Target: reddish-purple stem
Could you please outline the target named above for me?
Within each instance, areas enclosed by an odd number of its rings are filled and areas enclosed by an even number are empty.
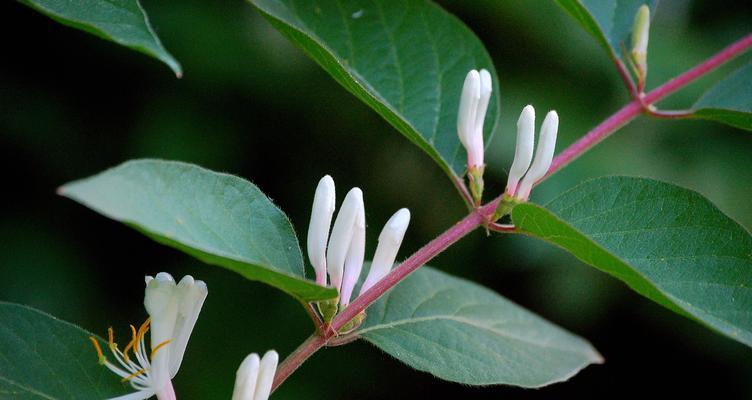
[[[357,298],[332,320],[331,327],[320,334],[313,334],[280,364],[274,378],[273,389],[275,389],[291,375],[300,365],[319,349],[327,345],[328,341],[337,335],[337,331],[410,274],[470,232],[483,225],[487,225],[502,197],[498,198],[474,210],[466,217],[420,249],[368,290]],[[727,61],[743,52],[752,46],[752,34],[749,34],[702,63],[645,95],[642,99],[635,99],[597,126],[583,137],[561,153],[554,159],[547,176],[551,175],[576,158],[635,117],[647,106],[683,87]],[[464,182],[454,182],[465,198]],[[506,230],[503,225],[499,225],[499,230]]]
[[[546,177],[556,172],[598,143],[617,129],[633,119],[643,111],[643,106],[652,104],[683,87],[750,48],[752,44],[752,33],[748,35],[727,47],[702,63],[671,80],[645,95],[642,100],[635,99],[593,129],[554,158]]]

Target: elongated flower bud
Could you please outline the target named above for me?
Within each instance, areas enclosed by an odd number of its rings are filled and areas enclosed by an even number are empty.
[[[476,116],[481,95],[480,92],[481,81],[479,72],[471,69],[468,73],[464,82],[460,100],[457,121],[457,128],[459,139],[470,155],[473,138],[475,132]]]
[[[351,246],[355,224],[358,215],[364,208],[362,191],[358,188],[353,188],[347,194],[337,215],[331,234],[327,251],[326,261],[331,285],[341,291],[342,280],[345,261]]]
[[[364,207],[360,207],[357,214],[353,228],[353,232],[350,246],[345,260],[340,297],[340,303],[344,308],[348,305],[355,285],[359,278],[363,266],[365,250],[365,228],[366,228]]]
[[[513,162],[510,168],[506,189],[506,193],[511,196],[514,196],[519,182],[527,171],[530,165],[533,156],[534,146],[535,124],[535,111],[532,105],[527,105],[522,111],[517,123],[517,133],[515,154]]]
[[[649,39],[650,21],[650,8],[646,5],[642,5],[639,9],[635,17],[632,33],[632,49],[631,53],[632,59],[637,69],[638,79],[643,83],[647,73],[647,51]]]
[[[410,221],[410,213],[408,209],[404,208],[398,211],[388,220],[379,236],[379,241],[371,266],[369,273],[359,293],[362,294],[388,274],[392,267]]]
[[[335,186],[332,177],[326,174],[319,182],[315,192],[308,232],[307,241],[307,247],[309,259],[315,271],[316,276],[316,280],[319,285],[326,286],[327,267],[326,266],[326,252],[327,244],[332,217],[335,210]]]
[[[271,389],[278,362],[278,354],[273,350],[269,350],[260,360],[258,354],[254,353],[248,355],[241,364],[237,371],[235,384],[232,397],[232,400],[267,400],[271,392]]]
[[[555,147],[559,121],[557,111],[551,111],[546,115],[541,128],[538,147],[535,153],[535,157],[530,168],[520,184],[516,197],[524,200],[528,199],[533,185],[547,173],[552,161]]]

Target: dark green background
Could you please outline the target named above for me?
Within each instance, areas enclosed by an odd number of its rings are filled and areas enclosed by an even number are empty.
[[[309,334],[309,323],[298,305],[279,291],[246,281],[230,271],[202,264],[54,194],[57,185],[87,176],[131,158],[154,157],[183,160],[246,177],[261,187],[289,216],[304,239],[315,183],[325,172],[334,176],[341,196],[355,184],[365,191],[370,255],[381,226],[396,208],[409,207],[414,217],[399,257],[403,258],[463,216],[464,208],[450,183],[431,160],[337,84],[242,1],[142,1],[166,47],[184,65],[185,77],[177,81],[167,67],[149,58],[56,23],[17,2],[1,2],[0,10],[5,22],[0,27],[0,158],[4,187],[0,210],[0,300],[29,304],[103,335],[110,324],[124,335],[128,324],[143,321],[143,275],[165,270],[179,276],[190,274],[209,283],[210,293],[175,384],[182,398],[229,399],[237,366],[247,353],[276,348],[284,357]],[[275,399],[375,399],[453,395],[459,398],[550,398],[650,394],[687,395],[706,389],[733,399],[752,396],[752,352],[629,291],[624,285],[584,265],[562,251],[529,238],[512,236],[486,238],[479,230],[431,263],[446,271],[481,283],[591,341],[606,358],[606,365],[588,367],[569,382],[534,391],[505,387],[473,388],[447,383],[410,369],[363,343],[318,352],[274,395]],[[513,150],[514,125],[520,108],[531,102],[541,114],[554,107],[561,115],[560,150],[629,100],[603,50],[551,1],[515,1],[445,2],[444,6],[464,20],[487,45],[500,75],[502,123],[488,150],[487,189],[490,194],[502,190]],[[700,191],[748,229],[752,226],[752,137],[750,133],[703,121],[659,121],[640,118],[535,190],[533,200],[542,201],[588,177],[616,174],[640,175],[666,180]],[[651,34],[649,88],[687,69],[747,32],[752,15],[750,5],[721,5],[712,1],[665,1],[660,3]],[[666,107],[687,107],[708,86],[750,58],[749,54],[664,102]]]

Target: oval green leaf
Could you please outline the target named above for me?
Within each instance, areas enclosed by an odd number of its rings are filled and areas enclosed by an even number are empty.
[[[631,34],[635,17],[640,6],[647,4],[653,17],[658,0],[556,0],[556,3],[560,6],[572,17],[591,35],[597,40],[599,44],[609,55],[613,59],[622,59],[625,63],[627,60],[623,57],[622,44],[629,52],[631,44]]]
[[[472,385],[503,384],[534,388],[566,380],[588,365],[602,362],[601,356],[587,341],[571,334],[491,291],[478,285],[424,266],[407,278],[368,309],[368,316],[358,332],[363,338],[394,357],[416,369],[428,372],[441,379]]]
[[[518,205],[512,212],[513,221],[520,231],[560,246],[584,262],[616,277],[641,294],[676,312],[694,319],[742,343],[752,346],[752,238],[744,228],[727,216],[700,194],[674,185],[649,179],[625,177],[606,177],[585,182],[558,197],[543,207],[528,203]]]
[[[18,304],[0,302],[0,374],[0,398],[32,400],[45,399],[98,400],[115,397],[133,391],[130,386],[121,383],[120,378],[98,363],[97,354],[89,338],[94,335],[74,325],[37,310]]]
[[[325,69],[332,77],[349,91],[376,111],[400,132],[434,159],[451,178],[462,175],[465,169],[466,156],[457,136],[456,119],[461,88],[469,69],[486,68],[493,76],[494,91],[487,114],[484,134],[487,144],[499,118],[498,80],[490,58],[479,39],[459,20],[431,2],[422,0],[354,1],[312,2],[304,0],[249,0],[272,24]]]
[[[305,278],[304,266],[298,242],[289,219],[255,185],[241,178],[227,174],[214,172],[194,165],[179,162],[159,160],[137,160],[130,161],[94,176],[67,184],[58,192],[110,218],[127,224],[159,242],[187,253],[207,263],[224,267],[239,273],[246,278],[263,282],[276,287],[303,301],[313,301],[337,297],[336,289],[322,287]]]
[[[70,1],[48,0],[21,0],[21,2],[63,24],[79,29],[158,59],[170,67],[179,78],[183,73],[180,65],[174,57],[168,53],[153,30],[146,14],[138,0],[84,0]]]
[[[712,87],[696,102],[693,108],[697,110],[693,113],[691,117],[713,120],[746,130],[752,130],[752,61],[737,70]]]

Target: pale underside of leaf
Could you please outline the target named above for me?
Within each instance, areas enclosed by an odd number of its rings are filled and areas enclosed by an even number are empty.
[[[368,317],[358,334],[384,351],[414,368],[431,373],[442,379],[475,385],[506,384],[527,387],[538,387],[566,380],[589,364],[602,362],[602,358],[589,343],[557,327],[485,288],[427,267],[422,267],[367,310]]]

